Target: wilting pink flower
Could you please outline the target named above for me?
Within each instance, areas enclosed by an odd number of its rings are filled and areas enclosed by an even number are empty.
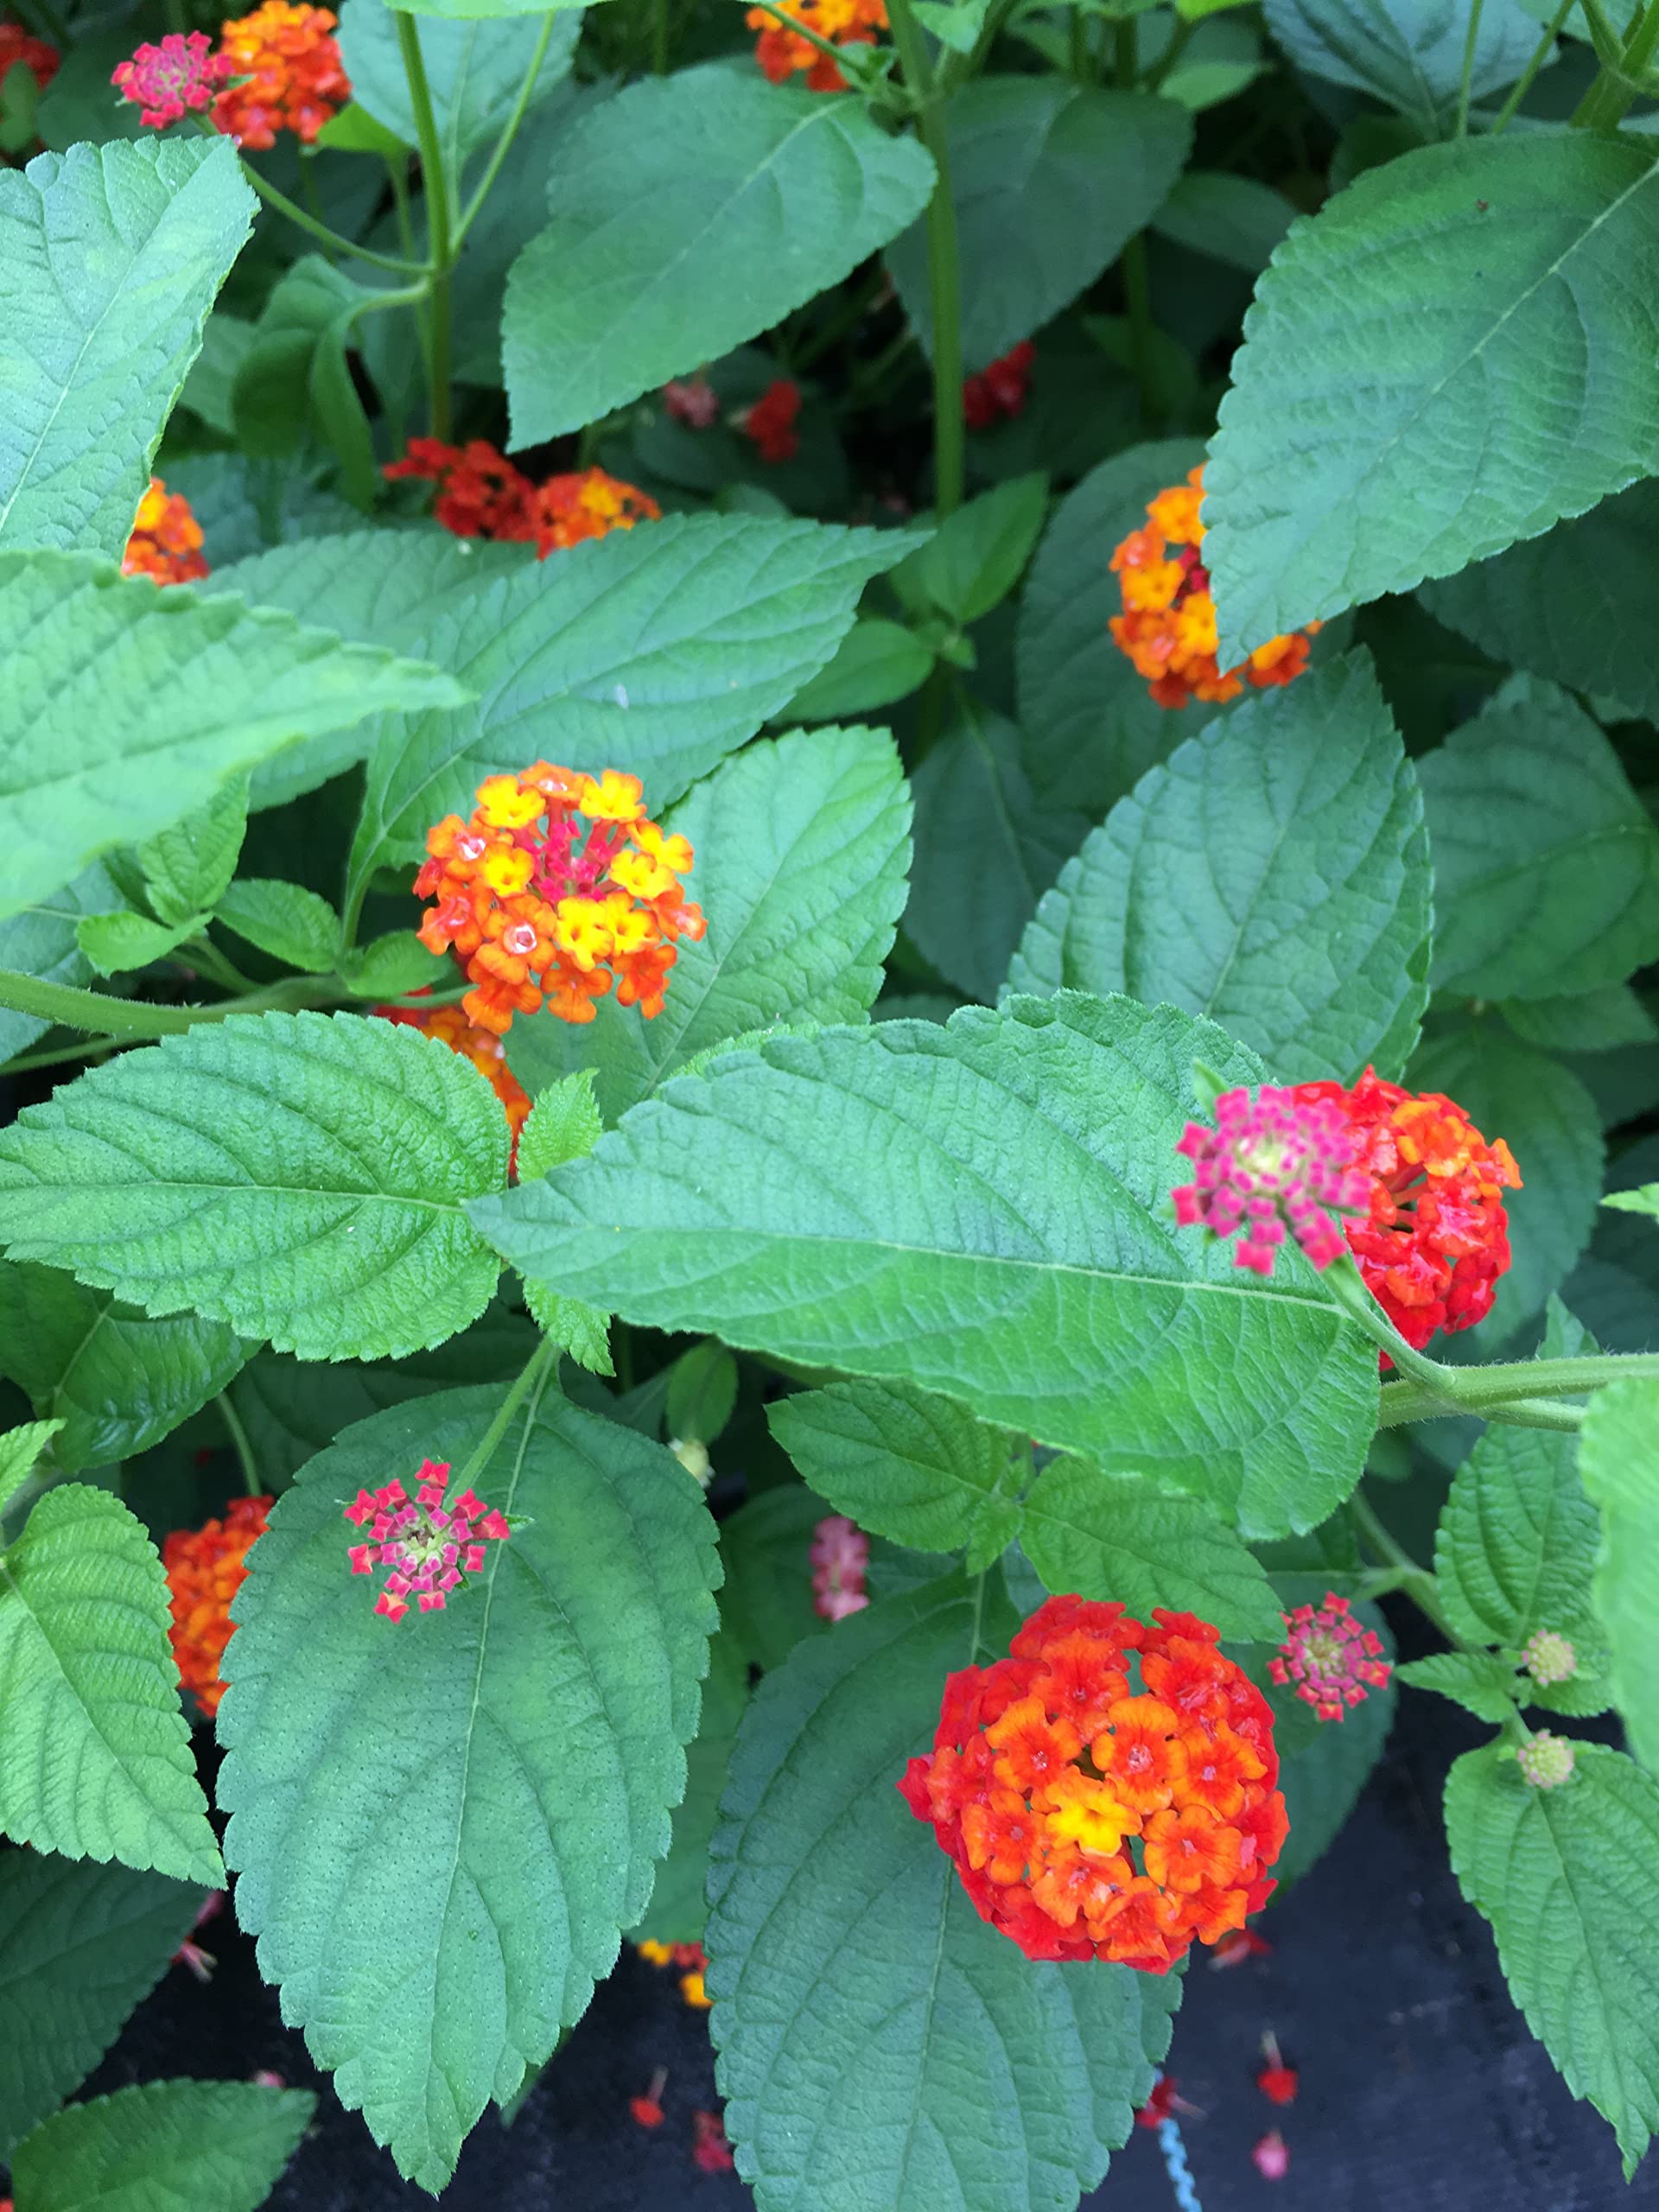
[[[716,421],[720,412],[720,398],[705,377],[698,375],[690,378],[671,380],[663,387],[662,397],[666,412],[674,418],[697,430],[708,429]]]
[[[810,1551],[815,1611],[824,1618],[836,1622],[867,1606],[869,1602],[865,1585],[869,1550],[868,1537],[846,1516],[830,1516],[817,1522]]]

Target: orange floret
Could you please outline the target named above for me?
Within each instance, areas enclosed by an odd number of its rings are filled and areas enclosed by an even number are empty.
[[[168,493],[163,480],[153,477],[140,501],[122,561],[123,575],[144,575],[162,585],[188,582],[209,575],[209,566],[202,555],[203,532],[183,494]]]
[[[410,440],[403,459],[387,465],[383,472],[389,480],[414,479],[435,482],[440,486],[434,518],[455,535],[536,543],[539,559],[585,540],[602,537],[614,529],[631,530],[639,521],[660,519],[661,507],[648,494],[599,467],[552,475],[538,486],[485,440],[473,440],[461,448],[423,436]]]
[[[235,1499],[221,1519],[209,1519],[200,1530],[175,1530],[167,1536],[161,1552],[172,1599],[170,1639],[181,1683],[209,1716],[215,1713],[226,1687],[222,1673],[223,1656],[234,1630],[228,1610],[246,1573],[246,1554],[264,1531],[273,1498],[263,1496]]]
[[[216,98],[213,112],[216,128],[245,148],[269,149],[280,130],[289,130],[308,145],[352,94],[334,35],[338,17],[325,7],[289,4],[289,0],[265,0],[248,16],[225,22],[221,30],[220,58],[238,80]]]
[[[805,72],[807,89],[818,92],[845,90],[848,80],[840,68],[813,41],[786,27],[769,9],[751,8],[745,19],[748,28],[759,32],[754,51],[757,62],[770,81],[779,85],[798,72]],[[838,47],[874,44],[874,34],[888,27],[886,0],[794,0],[784,13],[822,39]]]

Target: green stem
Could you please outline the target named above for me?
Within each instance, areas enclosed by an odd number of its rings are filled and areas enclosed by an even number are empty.
[[[116,1039],[94,1039],[35,1052],[26,1052],[0,1065],[0,1077],[17,1075],[27,1071],[103,1056],[119,1047]]]
[[[967,54],[947,52],[939,57],[938,80],[942,91],[947,98],[954,93],[962,85],[982,72],[995,41],[1020,0],[992,0],[972,50]]]
[[[1408,1596],[1453,1644],[1459,1643],[1440,1605],[1435,1575],[1412,1559],[1382,1522],[1360,1490],[1356,1490],[1348,1501],[1349,1510],[1363,1537],[1395,1572],[1397,1587]]]
[[[1533,1359],[1461,1368],[1426,1363],[1432,1373],[1415,1378],[1423,1384],[1422,1395],[1432,1395],[1460,1413],[1478,1413],[1523,1400],[1547,1402],[1554,1398],[1574,1397],[1623,1379],[1659,1377],[1659,1353],[1599,1355],[1562,1359]],[[1389,1391],[1406,1389],[1404,1384],[1389,1384]]]
[[[515,99],[478,185],[455,228],[452,249],[457,256],[472,226],[481,209],[519,130],[533,93],[556,21],[556,12],[549,12],[543,20],[542,28]],[[665,43],[667,22],[665,0],[656,0],[659,25]],[[665,73],[665,62],[658,68],[658,73]]]
[[[429,272],[428,353],[429,422],[432,436],[447,442],[452,430],[451,355],[451,277],[455,250],[453,222],[453,181],[448,178],[415,18],[404,10],[393,10],[397,36],[415,121],[428,228]]]
[[[1440,1394],[1406,1381],[1384,1385],[1380,1394],[1377,1427],[1391,1427],[1406,1422],[1438,1418],[1471,1416],[1502,1424],[1561,1432],[1576,1431],[1582,1424],[1582,1410],[1571,1404],[1563,1405],[1549,1399],[1518,1396],[1504,1402],[1475,1408],[1453,1403]]]
[[[222,1391],[216,1395],[215,1402],[238,1456],[245,1492],[250,1497],[264,1495],[264,1486],[260,1478],[257,1460],[247,1430],[226,1392]]]
[[[183,0],[164,0],[164,14],[169,34],[185,35],[189,28]]]
[[[1184,17],[1178,21],[1169,42],[1157,62],[1147,73],[1144,89],[1155,92],[1164,84],[1194,34],[1197,23],[1194,20]],[[1133,19],[1128,24],[1133,42]]]
[[[1491,136],[1501,135],[1517,111],[1541,67],[1548,58],[1577,0],[1561,0],[1555,15],[1541,38],[1520,79],[1512,89],[1493,124]]]
[[[858,60],[859,48],[841,48],[774,0],[755,0],[780,26],[804,38],[835,63],[843,74],[856,85],[861,79],[861,70]]]
[[[422,264],[373,251],[346,239],[301,208],[244,160],[241,168],[248,181],[264,201],[337,254],[352,257],[400,275],[422,274]]]
[[[1615,130],[1637,95],[1638,81],[1659,50],[1659,0],[1648,0],[1644,10],[1627,40],[1617,67],[1604,61],[1599,73],[1571,120],[1573,127],[1610,133]]]
[[[965,474],[965,429],[963,408],[962,300],[957,215],[953,200],[944,95],[935,79],[925,36],[908,0],[891,0],[889,16],[906,87],[914,104],[919,136],[936,164],[937,180],[925,214],[933,359],[935,471],[935,507],[942,520],[955,512],[963,500]]]
[[[1471,0],[1470,16],[1465,42],[1454,136],[1460,139],[1467,136],[1473,67],[1483,10],[1483,0]]]
[[[1086,85],[1092,78],[1092,60],[1090,48],[1088,21],[1081,7],[1073,4],[1071,14],[1070,34],[1071,74],[1077,82]]]
[[[237,993],[250,993],[261,988],[253,979],[245,975],[204,935],[187,941],[174,957],[183,960],[225,988]]]
[[[670,35],[669,0],[652,0],[652,71],[658,76],[666,75],[669,70]]]
[[[1115,22],[1113,54],[1115,81],[1120,89],[1128,90],[1135,86],[1138,73],[1138,50],[1136,29],[1133,18],[1124,17]]]
[[[478,1445],[461,1470],[457,1488],[463,1491],[471,1485],[492,1457],[527,1395],[534,1389],[537,1403],[559,1357],[558,1346],[550,1338],[543,1337],[523,1370],[511,1386]]]
[[[1153,323],[1145,233],[1137,233],[1124,245],[1122,256],[1122,269],[1129,325],[1131,362],[1140,400],[1144,434],[1155,435],[1163,420],[1162,399],[1158,385],[1153,352]]]
[[[334,1002],[337,994],[331,978],[292,978],[263,990],[213,1005],[168,1007],[120,998],[0,969],[0,1006],[62,1026],[124,1041],[154,1039],[183,1032],[201,1022],[221,1020],[237,1014],[298,1008]]]

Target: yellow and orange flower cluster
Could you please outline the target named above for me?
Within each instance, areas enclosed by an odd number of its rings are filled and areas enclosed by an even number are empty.
[[[183,494],[168,493],[163,480],[153,477],[140,501],[122,562],[123,575],[148,576],[162,585],[188,582],[208,575],[210,568],[202,555],[203,532]]]
[[[1151,1625],[1127,1618],[1122,1605],[1056,1595],[1022,1625],[1006,1660],[950,1675],[931,1756],[913,1758],[898,1787],[918,1819],[931,1823],[979,1914],[1035,1960],[1108,1959],[1161,1974],[1198,1940],[1214,1945],[1265,1902],[1275,1885],[1269,1874],[1288,1831],[1269,1705],[1243,1670],[1217,1649],[1218,1630],[1189,1614],[1156,1611]]]
[[[415,880],[416,896],[438,901],[420,927],[421,939],[435,952],[452,950],[474,986],[461,1001],[471,1023],[503,1036],[516,1014],[533,1014],[543,1006],[574,1024],[594,1019],[594,1001],[615,988],[619,1002],[651,1018],[661,1010],[678,939],[701,940],[706,925],[699,907],[684,900],[683,880],[693,862],[692,847],[682,835],[668,835],[645,817],[639,779],[607,768],[599,778],[538,761],[519,773],[486,778],[469,822],[450,814],[427,834],[429,858]]]
[[[514,1163],[519,1134],[533,1103],[506,1064],[502,1037],[469,1021],[462,1007],[450,1003],[425,1009],[385,1004],[373,1008],[374,1014],[392,1022],[415,1027],[448,1045],[452,1051],[468,1059],[486,1077],[503,1105],[510,1128]]]
[[[221,1518],[209,1519],[200,1530],[176,1530],[167,1535],[161,1553],[170,1590],[172,1624],[168,1634],[181,1682],[208,1716],[215,1713],[226,1687],[220,1672],[224,1654],[234,1630],[228,1610],[246,1574],[246,1554],[264,1529],[273,1498],[265,1496],[236,1498]]]
[[[1147,505],[1147,525],[1129,534],[1115,550],[1109,566],[1118,578],[1123,612],[1109,622],[1114,640],[1150,685],[1154,699],[1164,708],[1182,708],[1192,699],[1221,703],[1238,696],[1247,683],[1258,688],[1289,683],[1306,665],[1310,639],[1321,626],[1310,623],[1303,632],[1274,637],[1250,652],[1246,661],[1224,672],[1218,666],[1217,615],[1207,571],[1201,562],[1203,469],[1192,469],[1185,485],[1164,489]]]
[[[784,26],[769,10],[751,8],[746,17],[747,27],[759,32],[754,51],[757,62],[771,82],[780,85],[798,72],[806,72],[806,88],[818,92],[845,90],[848,80],[839,67],[810,40]],[[885,0],[795,0],[784,12],[828,42],[841,47],[874,44],[874,33],[887,28],[888,19]]]
[[[403,458],[383,470],[388,480],[416,479],[438,484],[434,518],[454,535],[537,543],[538,558],[617,529],[630,530],[639,521],[660,519],[661,507],[646,493],[598,467],[554,474],[537,486],[486,441],[474,440],[460,448],[428,437],[411,438]]]
[[[214,127],[245,147],[265,149],[274,145],[277,131],[288,130],[308,145],[352,94],[334,32],[339,18],[331,10],[282,0],[265,0],[251,14],[223,23],[219,54],[230,74],[239,79],[218,94],[213,105]]]

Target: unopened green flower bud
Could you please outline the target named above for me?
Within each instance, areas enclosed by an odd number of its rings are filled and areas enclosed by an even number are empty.
[[[1538,1731],[1517,1752],[1517,1763],[1524,1779],[1533,1787],[1547,1789],[1555,1788],[1567,1782],[1573,1771],[1575,1755],[1572,1743],[1547,1731]]]

